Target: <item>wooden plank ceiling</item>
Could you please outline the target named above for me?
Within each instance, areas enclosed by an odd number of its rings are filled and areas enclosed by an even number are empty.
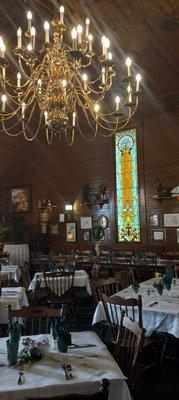
[[[121,63],[129,55],[133,59],[136,70],[140,70],[144,80],[143,86],[145,91],[140,109],[140,116],[143,117],[167,110],[171,111],[179,106],[179,86],[178,82],[179,60],[179,1],[169,0],[67,0],[63,2],[65,9],[65,22],[72,27],[78,23],[82,23],[88,15],[91,20],[91,30],[99,37],[97,45],[97,49],[101,48],[100,41],[102,34],[108,36],[111,42],[111,50],[114,55],[115,64],[118,71],[122,74]],[[19,26],[26,28],[26,11],[30,9],[33,13],[33,23],[36,28],[39,39],[39,45],[44,36],[43,24],[46,19],[49,20],[53,17],[55,8],[58,8],[61,2],[53,0],[10,0],[6,1],[0,0],[0,34],[6,43],[9,55],[9,59],[12,58],[12,50],[16,45],[16,31]],[[13,142],[16,148],[22,145],[18,139],[14,139]],[[11,78],[13,73],[18,73],[14,67],[10,70]],[[116,93],[118,89],[118,82],[116,79],[115,86]]]

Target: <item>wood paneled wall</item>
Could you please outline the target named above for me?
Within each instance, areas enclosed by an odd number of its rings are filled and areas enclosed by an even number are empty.
[[[106,139],[100,137],[90,144],[77,137],[71,148],[64,141],[58,142],[49,147],[42,139],[29,144],[22,139],[9,139],[8,144],[12,150],[13,144],[17,140],[17,147],[14,153],[14,157],[6,174],[6,181],[4,187],[4,192],[6,212],[8,212],[8,186],[15,184],[32,184],[33,192],[33,211],[26,217],[29,227],[25,241],[39,230],[39,216],[38,203],[40,199],[47,198],[59,207],[51,216],[51,222],[58,222],[58,214],[64,212],[66,202],[75,203],[75,210],[73,218],[77,223],[77,234],[78,238],[77,245],[81,250],[94,246],[94,243],[83,241],[83,233],[80,227],[80,216],[93,216],[94,224],[100,214],[108,215],[110,221],[111,235],[111,241],[103,242],[104,247],[110,246],[130,249],[132,245],[116,244],[115,183],[114,138]],[[146,119],[136,125],[138,132],[140,191],[141,227],[142,239],[140,244],[135,244],[134,248],[143,248],[156,249],[160,251],[164,248],[168,250],[177,250],[179,246],[176,241],[176,228],[166,228],[166,234],[167,242],[159,246],[151,241],[151,228],[149,224],[149,215],[159,214],[160,220],[160,227],[163,227],[163,213],[179,212],[179,203],[175,200],[165,200],[161,203],[152,199],[156,178],[160,179],[165,185],[173,187],[179,185],[179,139],[178,134],[179,118],[178,111],[150,119]],[[93,206],[91,210],[80,202],[81,196],[81,186],[88,181],[91,187],[96,193],[101,183],[105,183],[109,191],[110,204],[105,206],[101,209],[97,206]],[[59,236],[49,238],[45,244],[51,249],[57,251],[73,249],[74,245],[65,243],[65,224],[61,223]]]

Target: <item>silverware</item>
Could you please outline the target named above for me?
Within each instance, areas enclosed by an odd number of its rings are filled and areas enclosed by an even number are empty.
[[[72,368],[70,364],[62,364],[62,368],[64,369],[65,375],[66,380],[69,380],[74,378],[73,374],[72,373]]]
[[[21,384],[25,383],[24,373],[21,371],[19,371],[19,375],[17,383],[17,385],[23,385]]]
[[[96,347],[96,345],[94,344],[84,344],[80,345],[76,344],[71,344],[73,345],[69,346],[69,348],[85,348],[92,347]]]
[[[150,304],[149,307],[153,307],[153,306],[158,304],[158,301],[155,302]]]

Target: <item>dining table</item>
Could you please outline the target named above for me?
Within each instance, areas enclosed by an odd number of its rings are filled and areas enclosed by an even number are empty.
[[[91,394],[97,391],[103,378],[107,378],[110,382],[109,389],[109,400],[131,400],[131,396],[126,382],[126,378],[120,368],[111,355],[104,344],[94,332],[87,331],[81,332],[72,332],[72,344],[67,353],[62,353],[53,347],[53,342],[50,335],[29,336],[37,342],[41,341],[45,338],[49,338],[49,347],[45,352],[41,361],[23,364],[23,377],[22,384],[17,384],[21,367],[16,366],[10,369],[7,364],[6,338],[0,338],[0,400],[24,400],[29,398],[40,399],[40,397],[46,397],[73,394]],[[65,366],[70,366],[70,377],[67,376]],[[19,349],[22,349],[22,337],[20,341]]]
[[[73,285],[73,287],[81,287],[85,288],[89,295],[92,295],[91,287],[90,286],[89,277],[86,271],[82,270],[75,270]],[[35,286],[36,280],[39,279],[41,283],[41,287],[45,287],[45,281],[44,277],[43,272],[36,272],[29,286],[28,290],[33,290]],[[58,279],[64,279],[60,277],[59,277]]]
[[[26,291],[24,287],[6,287],[2,288],[2,291],[0,299],[0,324],[7,324],[8,322],[8,311],[7,306],[11,304],[12,309],[20,309],[23,307],[28,306],[28,300],[26,295]]]
[[[114,294],[123,298],[129,298],[133,297],[137,298],[139,293],[142,297],[142,312],[143,326],[146,330],[146,336],[150,336],[154,332],[162,332],[171,334],[177,338],[179,338],[179,279],[174,279],[170,291],[164,289],[163,294],[159,295],[158,291],[153,287],[154,282],[157,282],[158,278],[154,278],[140,283],[139,291],[137,295],[131,286],[128,287]],[[97,305],[96,310],[95,310],[92,323],[93,325],[99,322],[107,320],[104,307],[101,300]],[[135,313],[136,321],[138,317],[138,311],[136,307]],[[117,307],[118,312],[120,313],[120,307]],[[110,306],[109,309],[109,315],[110,313]]]
[[[17,282],[18,282],[21,274],[20,270],[19,265],[2,265],[0,269],[0,274],[3,275],[7,275],[9,280],[12,279]]]
[[[17,264],[21,266],[23,266],[25,262],[29,260],[30,256],[29,245],[27,244],[5,244],[3,248],[3,251],[8,253],[9,254],[10,262],[13,264]]]

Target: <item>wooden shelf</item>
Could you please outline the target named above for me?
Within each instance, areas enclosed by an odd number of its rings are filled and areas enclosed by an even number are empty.
[[[159,200],[160,202],[164,200],[167,200],[174,199],[178,201],[179,199],[179,195],[177,196],[163,196],[153,195],[152,198],[156,200]]]
[[[82,203],[82,205],[85,205],[89,207],[87,208],[91,209],[92,206],[96,206],[97,204],[101,209],[105,204],[109,204],[109,201],[107,200],[103,201],[97,200],[97,201],[89,203]]]
[[[49,206],[51,205],[48,205],[44,206],[38,206],[37,208],[40,210],[48,209],[51,210],[54,208],[58,208],[58,206],[53,205]]]

